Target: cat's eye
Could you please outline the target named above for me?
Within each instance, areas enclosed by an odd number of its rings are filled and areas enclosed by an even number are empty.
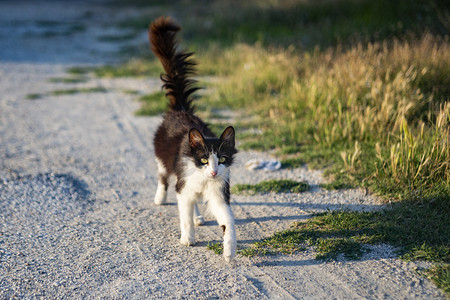
[[[226,160],[226,158],[224,157],[220,157],[219,159],[219,163],[224,163]]]
[[[208,163],[208,159],[204,158],[201,158],[200,162],[201,160],[201,163],[206,164]]]

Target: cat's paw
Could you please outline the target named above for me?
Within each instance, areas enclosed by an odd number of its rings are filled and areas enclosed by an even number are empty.
[[[205,222],[204,218],[202,217],[204,216],[198,216],[194,218],[194,223],[196,226],[200,226],[204,224]]]
[[[235,255],[225,256],[224,254],[224,260],[228,263],[232,262],[234,259]]]
[[[229,248],[225,247],[223,254],[223,256],[226,262],[230,262],[235,258],[236,254],[236,249]]]
[[[180,239],[180,243],[183,245],[187,246],[191,246],[195,245],[195,239],[194,237],[182,236]]]
[[[167,199],[167,193],[165,192],[157,191],[156,195],[155,196],[154,201],[155,205],[162,205],[166,203]]]
[[[224,242],[223,244],[224,248],[223,253],[224,259],[228,262],[232,261],[236,255],[237,247],[237,243],[234,230],[231,230],[231,232],[225,231]],[[230,228],[234,228],[232,227],[230,226]]]

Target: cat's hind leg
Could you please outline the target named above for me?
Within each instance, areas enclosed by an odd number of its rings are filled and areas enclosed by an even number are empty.
[[[165,167],[161,161],[157,158],[156,157],[156,162],[158,170],[158,183],[156,193],[154,198],[154,202],[156,205],[160,205],[165,204],[167,200],[168,178],[169,176]]]
[[[204,224],[205,222],[204,217],[201,215],[197,204],[194,204],[194,223],[196,226],[200,226]]]

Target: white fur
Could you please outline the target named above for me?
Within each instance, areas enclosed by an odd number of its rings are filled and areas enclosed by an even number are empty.
[[[225,226],[224,241],[224,251],[223,253],[225,260],[229,261],[235,257],[236,251],[236,237],[234,219],[230,206],[226,202],[222,190],[223,186],[229,179],[229,171],[223,164],[219,164],[217,156],[213,153],[209,158],[209,163],[201,168],[197,168],[191,160],[187,159],[183,161],[186,167],[185,172],[185,184],[181,193],[177,193],[177,197],[180,216],[181,244],[189,246],[195,244],[195,237],[194,224],[200,216],[195,204],[199,199],[203,198],[208,204],[208,208],[216,218],[219,226]],[[218,172],[214,177],[210,172]],[[194,223],[194,214],[196,220]]]
[[[196,226],[200,226],[204,224],[205,221],[198,208],[198,206],[196,203],[194,206],[194,223]]]
[[[167,173],[167,171],[162,162],[162,161],[157,158],[156,157],[156,162],[159,176],[157,189],[156,192],[154,199],[154,203],[157,205],[161,205],[167,202],[167,192],[165,187],[161,180],[160,176],[168,174]]]

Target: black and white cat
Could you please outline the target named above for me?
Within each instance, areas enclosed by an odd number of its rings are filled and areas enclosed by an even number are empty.
[[[179,210],[181,233],[181,244],[190,246],[195,244],[195,236],[194,225],[201,225],[205,222],[199,212],[196,202],[202,200],[207,202],[209,211],[214,215],[224,234],[223,253],[225,260],[230,261],[236,255],[236,237],[234,219],[230,206],[230,166],[233,162],[233,155],[238,152],[235,148],[235,133],[234,128],[230,126],[225,129],[219,138],[215,136],[204,122],[194,114],[192,94],[199,88],[194,87],[195,81],[189,77],[195,74],[195,62],[191,59],[192,53],[179,50],[176,34],[181,28],[169,18],[160,17],[150,25],[149,36],[152,50],[162,63],[165,73],[160,76],[169,101],[169,107],[154,137],[154,144],[159,181],[154,201],[156,205],[165,204],[167,196],[168,180],[170,175],[176,175],[176,183],[175,187]]]

